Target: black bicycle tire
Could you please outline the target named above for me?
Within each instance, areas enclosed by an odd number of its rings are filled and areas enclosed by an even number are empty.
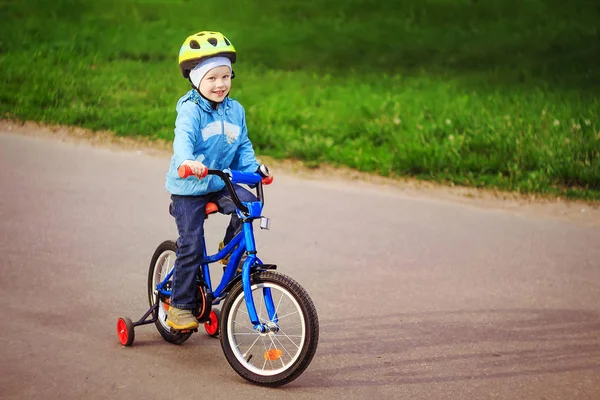
[[[154,294],[153,279],[156,267],[156,264],[160,256],[167,251],[172,251],[176,253],[177,245],[173,240],[168,240],[161,243],[156,249],[152,257],[149,268],[148,277],[148,295],[149,305],[152,307],[154,303]],[[174,344],[179,345],[185,342],[191,336],[191,332],[182,333],[180,332],[172,332],[163,326],[161,322],[157,319],[155,325],[158,331],[165,341]],[[153,317],[158,317],[158,310],[156,310]]]
[[[299,357],[290,367],[278,374],[270,376],[260,375],[248,370],[241,364],[232,351],[228,336],[228,320],[232,306],[238,296],[244,295],[241,281],[237,282],[228,295],[221,309],[221,330],[220,339],[222,348],[226,358],[232,368],[243,378],[252,383],[264,386],[277,387],[289,383],[299,377],[311,363],[317,348],[319,336],[319,323],[316,309],[306,290],[291,278],[281,273],[270,271],[262,271],[251,276],[251,284],[266,283],[276,283],[291,293],[299,304],[306,322],[305,341],[303,348]]]

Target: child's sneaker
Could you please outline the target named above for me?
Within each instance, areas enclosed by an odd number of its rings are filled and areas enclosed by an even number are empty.
[[[230,254],[227,254],[224,258],[219,261],[222,264],[226,266],[227,265],[229,260]],[[224,242],[220,242],[219,244],[218,251],[220,252],[225,246]]]
[[[197,329],[199,326],[197,319],[190,310],[181,309],[170,306],[167,313],[167,325],[173,329],[178,330]]]

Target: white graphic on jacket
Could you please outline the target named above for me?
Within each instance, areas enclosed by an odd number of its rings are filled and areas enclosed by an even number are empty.
[[[201,132],[202,136],[205,141],[211,137],[222,133],[222,123],[219,121],[214,121],[203,128]],[[232,124],[228,122],[223,122],[224,129],[224,133],[226,137],[228,143],[231,144],[240,136],[241,128],[237,125]]]
[[[228,143],[231,144],[239,137],[241,129],[239,126],[227,122],[224,123],[224,127],[226,138]]]
[[[211,137],[216,135],[221,134],[221,122],[219,121],[214,121],[202,129],[201,133],[204,141],[208,140]]]

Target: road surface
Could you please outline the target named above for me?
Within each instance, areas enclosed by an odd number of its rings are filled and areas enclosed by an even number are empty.
[[[126,349],[117,342],[114,325],[121,315],[137,320],[146,310],[146,276],[152,251],[163,240],[176,238],[174,222],[167,212],[169,199],[163,184],[169,158],[134,151],[119,151],[50,138],[16,135],[3,128],[0,132],[0,280],[4,289],[3,316],[0,326],[0,399],[259,399],[280,397],[298,399],[600,399],[600,225],[474,206],[405,193],[365,182],[310,180],[275,170],[275,183],[266,189],[265,214],[272,219],[271,231],[257,231],[259,255],[299,281],[312,296],[320,316],[321,338],[313,363],[296,381],[277,390],[254,386],[239,378],[225,360],[218,340],[196,333],[181,347],[164,342],[152,324],[137,328],[134,346]],[[207,243],[216,249],[227,220],[219,215],[207,221]]]

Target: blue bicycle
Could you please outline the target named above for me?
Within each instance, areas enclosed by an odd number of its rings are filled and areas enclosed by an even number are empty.
[[[203,236],[204,258],[197,281],[200,307],[196,315],[208,335],[219,338],[225,357],[234,370],[245,379],[253,383],[268,386],[281,386],[297,378],[309,365],[316,351],[319,335],[318,317],[314,304],[305,290],[293,279],[276,271],[277,265],[265,264],[258,258],[252,221],[259,220],[261,229],[269,229],[270,220],[262,215],[264,200],[263,185],[273,180],[265,166],[261,166],[259,172],[253,173],[225,170],[208,170],[207,174],[219,176],[224,182],[243,222],[243,230],[232,239],[224,248],[213,255],[208,256]],[[148,277],[148,295],[150,308],[139,321],[133,322],[127,317],[118,318],[117,335],[121,344],[128,346],[133,344],[135,326],[154,323],[162,337],[170,343],[180,344],[186,341],[193,332],[172,330],[166,323],[166,315],[171,294],[171,282],[177,246],[175,241],[165,241],[159,245],[152,256]],[[245,184],[256,188],[257,202],[240,202],[232,184]],[[228,257],[229,259],[220,282],[214,291],[211,281],[209,265]],[[216,204],[210,202],[206,208],[207,216],[218,211]],[[179,175],[185,177],[191,174],[191,170],[182,168]],[[222,302],[221,310],[214,308]]]

